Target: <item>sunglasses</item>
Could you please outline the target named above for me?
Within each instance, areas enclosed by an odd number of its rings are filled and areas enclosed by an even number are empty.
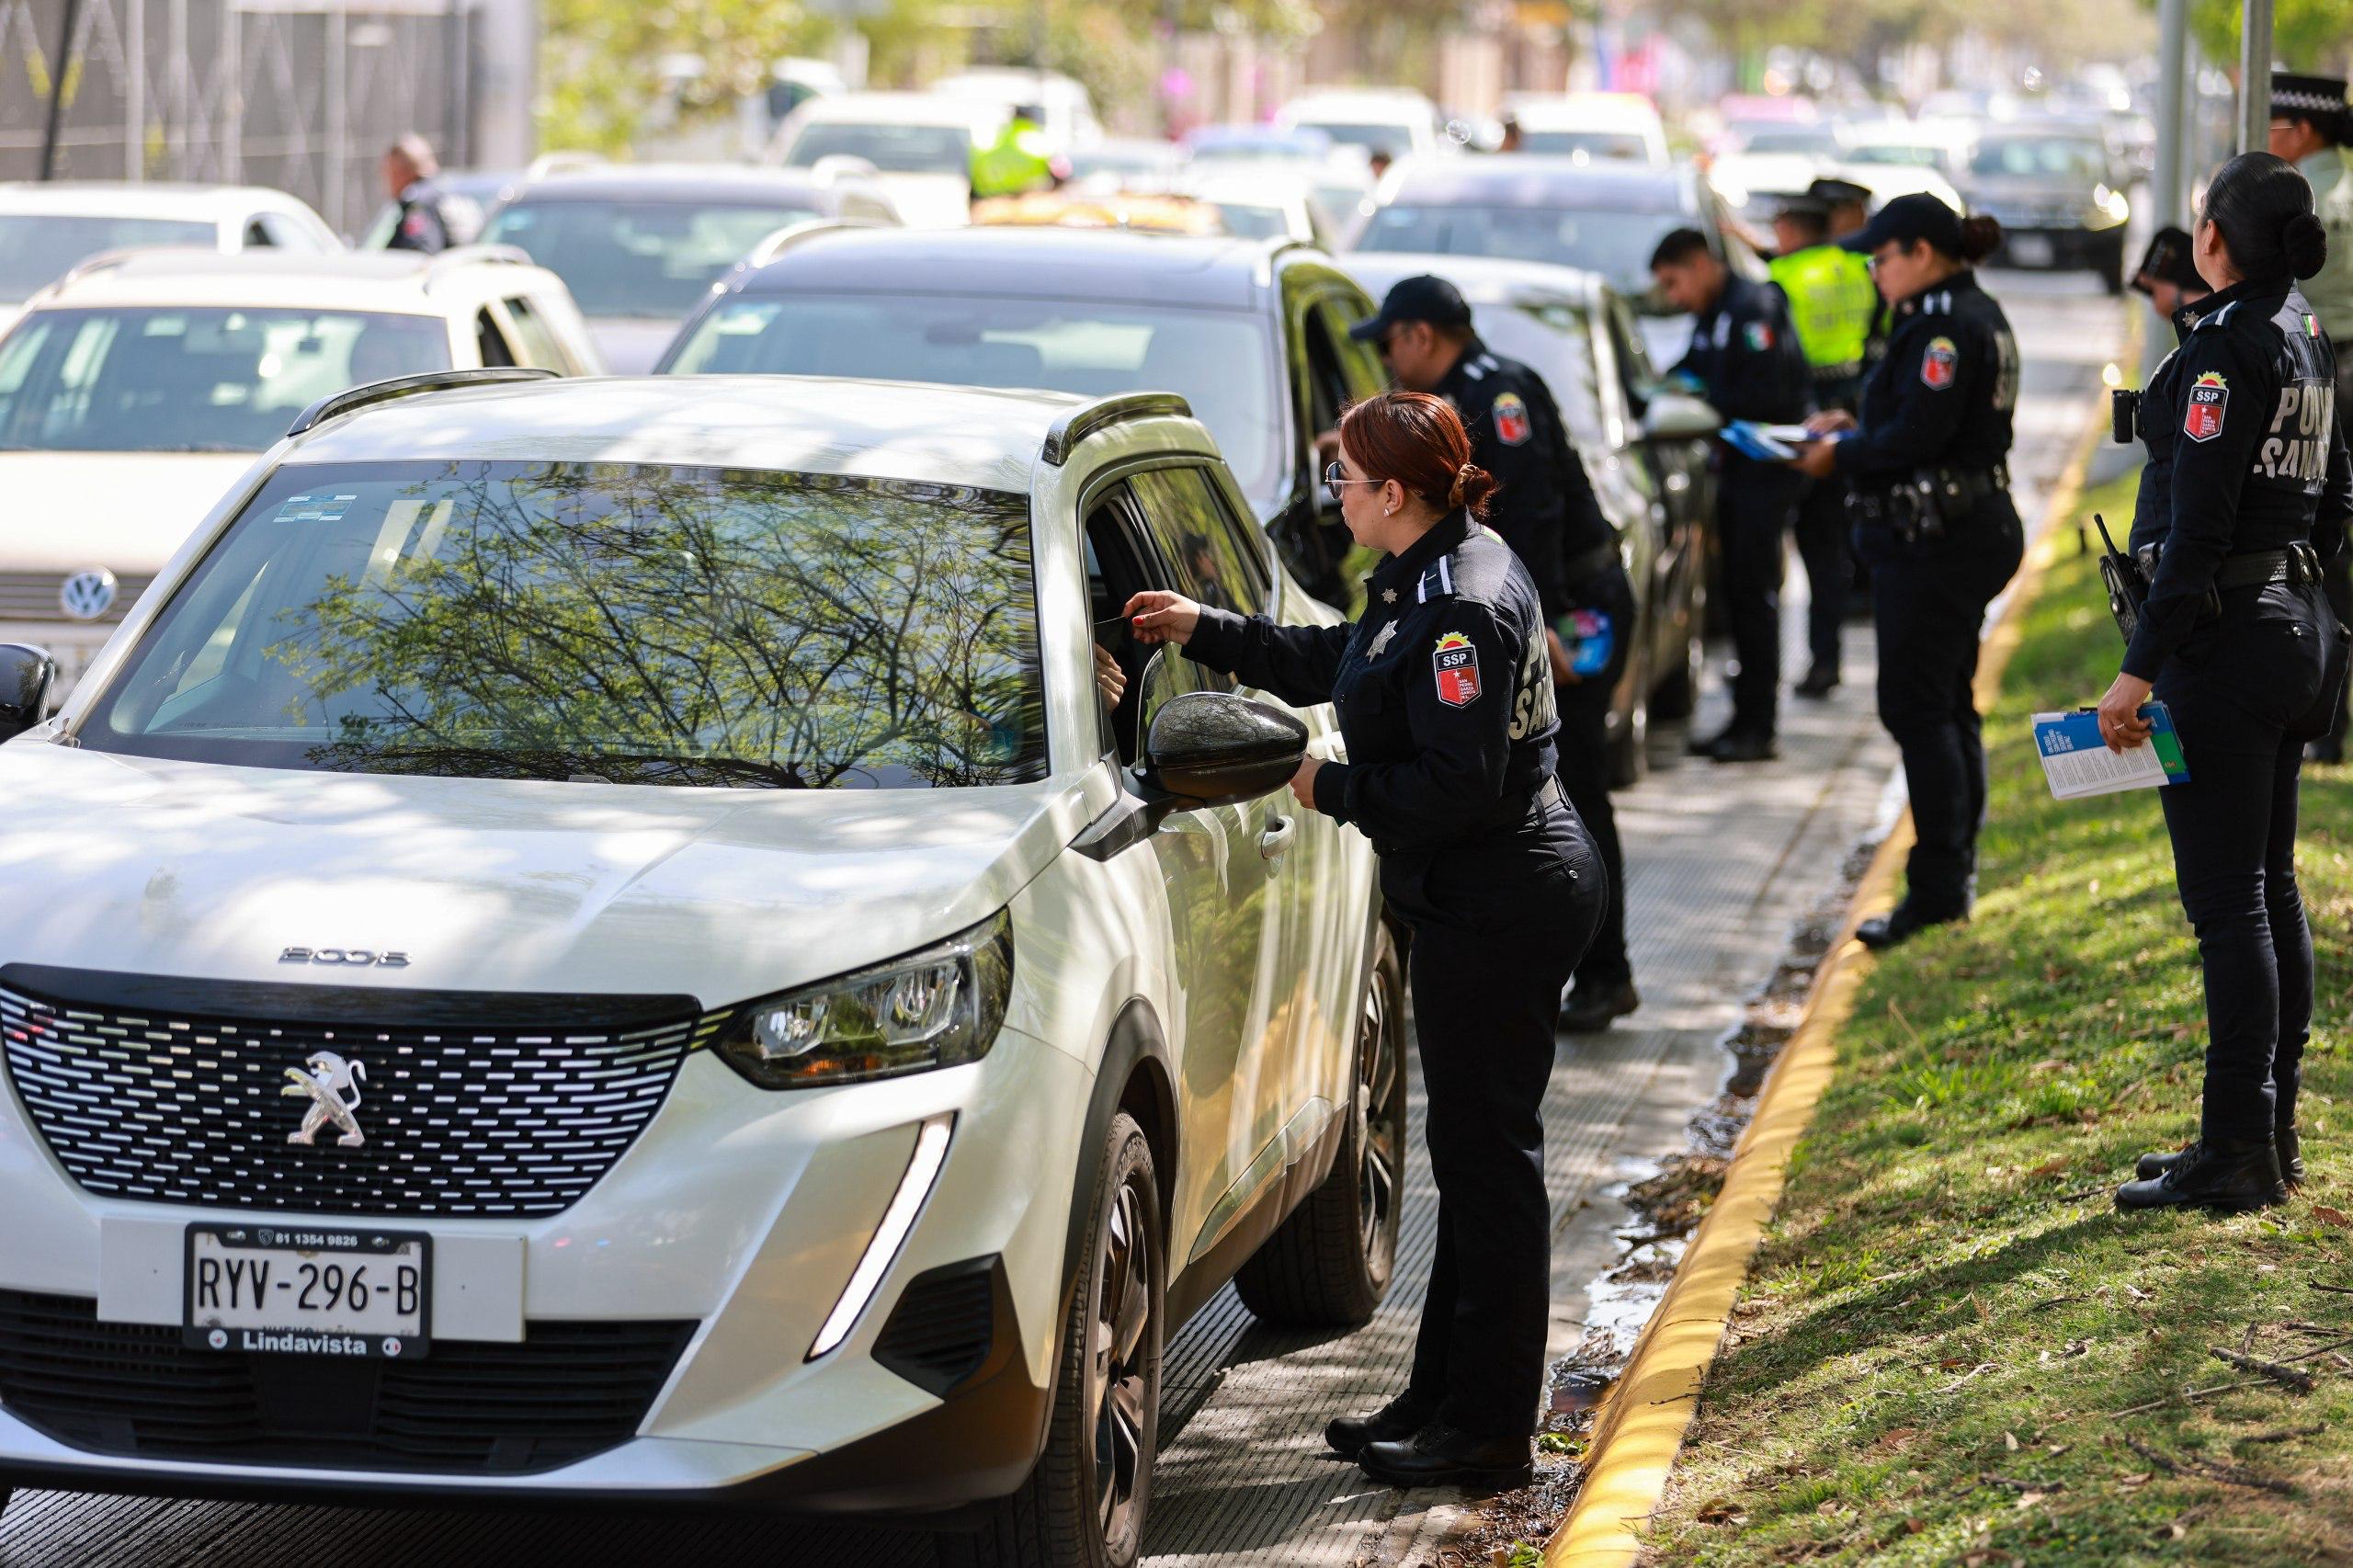
[[[1335,501],[1344,499],[1343,486],[1350,484],[1378,484],[1385,482],[1375,479],[1352,479],[1346,476],[1342,463],[1336,460],[1329,464],[1324,472],[1324,480],[1328,494]]]

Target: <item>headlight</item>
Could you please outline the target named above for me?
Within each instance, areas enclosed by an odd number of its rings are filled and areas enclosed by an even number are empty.
[[[987,1052],[1003,1020],[1014,969],[1009,915],[1002,912],[955,937],[889,962],[747,1004],[727,1028],[717,1048],[723,1059],[755,1085],[773,1090],[877,1079],[976,1061]]]

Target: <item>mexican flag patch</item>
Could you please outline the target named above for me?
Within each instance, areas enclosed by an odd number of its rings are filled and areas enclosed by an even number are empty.
[[[1440,701],[1458,708],[1469,707],[1482,693],[1476,648],[1466,635],[1459,632],[1447,632],[1438,640],[1433,654],[1437,693]]]
[[[2200,374],[2190,386],[2185,409],[2183,433],[2190,441],[2204,442],[2212,439],[2222,431],[2228,392],[2225,379],[2221,373],[2211,371]]]
[[[1769,324],[1762,322],[1747,323],[1745,328],[1745,341],[1750,351],[1761,352],[1771,349],[1774,342],[1772,328]]]

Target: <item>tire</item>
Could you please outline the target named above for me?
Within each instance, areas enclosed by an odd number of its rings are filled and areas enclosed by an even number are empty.
[[[1377,928],[1358,1031],[1353,1102],[1341,1149],[1330,1176],[1292,1212],[1242,1267],[1233,1281],[1241,1300],[1260,1321],[1283,1326],[1354,1327],[1368,1322],[1384,1297],[1393,1276],[1406,1152],[1403,968],[1395,943],[1384,921]]]
[[[1130,1568],[1139,1561],[1156,1443],[1166,1282],[1165,1236],[1152,1148],[1139,1123],[1125,1112],[1114,1116],[1101,1153],[1086,1233],[1088,1242],[1062,1337],[1047,1447],[1024,1486],[995,1506],[993,1518],[971,1535],[942,1538],[937,1556],[943,1568]],[[1116,1461],[1107,1476],[1097,1457],[1108,1450]]]

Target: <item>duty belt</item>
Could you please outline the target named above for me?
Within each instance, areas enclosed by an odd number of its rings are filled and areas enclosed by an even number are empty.
[[[2215,593],[2277,583],[2307,584],[2320,579],[2318,554],[2309,542],[2298,541],[2283,548],[2232,552],[2218,564],[2211,588]],[[2163,552],[2160,544],[2141,546],[2133,554],[2145,583],[2153,583]]]

